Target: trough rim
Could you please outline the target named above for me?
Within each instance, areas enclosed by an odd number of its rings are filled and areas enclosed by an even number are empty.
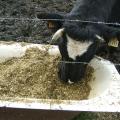
[[[75,111],[90,111],[107,112],[120,112],[120,77],[119,73],[116,70],[113,64],[111,63],[109,62],[109,64],[111,64],[109,70],[110,68],[113,74],[114,72],[113,79],[113,84],[111,85],[115,85],[110,87],[112,88],[107,89],[104,93],[97,97],[89,99],[90,100],[58,100],[42,99],[24,98],[16,98],[10,97],[8,101],[6,100],[0,100],[0,107],[15,108],[34,109],[51,110],[58,110]],[[38,44],[30,45],[30,44],[24,49],[26,50],[29,46],[34,47],[40,46],[38,45],[40,44],[36,45]],[[109,61],[104,60],[102,60],[103,63]],[[54,48],[58,48],[55,46],[51,47]],[[95,57],[95,59],[100,59],[96,57]]]

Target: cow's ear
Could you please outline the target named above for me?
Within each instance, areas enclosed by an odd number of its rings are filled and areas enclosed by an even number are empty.
[[[64,21],[63,20],[64,17],[58,14],[42,13],[38,13],[37,16],[38,19],[41,19],[47,21],[47,24],[48,28],[55,32],[56,31],[62,27]]]

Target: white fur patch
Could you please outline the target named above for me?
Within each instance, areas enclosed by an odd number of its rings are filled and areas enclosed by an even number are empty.
[[[73,84],[75,82],[72,82],[69,78],[68,82],[69,84]]]
[[[75,60],[77,56],[80,56],[86,52],[88,48],[92,43],[93,42],[83,42],[77,41],[71,38],[67,35],[66,36],[68,41],[67,45],[67,49],[69,57]]]

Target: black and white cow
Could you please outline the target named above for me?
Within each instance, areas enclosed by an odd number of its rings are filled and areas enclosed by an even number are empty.
[[[113,25],[97,24],[88,22],[83,22],[71,21],[74,20],[78,20],[91,21],[98,22],[96,21],[109,22],[118,22],[119,19],[120,21],[120,15],[119,13],[120,9],[120,0],[77,0],[75,5],[71,11],[71,12],[63,16],[57,14],[41,13],[36,16],[40,19],[64,19],[60,21],[54,20],[49,20],[48,23],[48,27],[56,33],[53,35],[53,39],[58,40],[59,49],[62,57],[62,61],[70,61],[60,63],[59,68],[59,72],[58,74],[61,80],[72,83],[73,82],[79,81],[80,79],[84,77],[85,72],[87,65],[88,64],[80,64],[74,63],[75,62],[83,62],[87,63],[91,61],[95,54],[99,54],[104,51],[105,51],[107,55],[109,53],[114,56],[114,53],[115,55],[118,50],[118,54],[114,57],[120,56],[120,53],[120,45],[118,39],[119,39],[120,31],[119,27],[117,27]],[[110,40],[115,40],[111,42],[117,46],[108,46]],[[118,61],[120,62],[120,57]],[[72,64],[68,62],[73,62]],[[119,66],[118,69],[119,71]]]

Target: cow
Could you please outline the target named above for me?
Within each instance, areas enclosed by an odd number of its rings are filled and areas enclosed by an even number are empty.
[[[116,25],[110,24],[103,24],[103,22],[117,22],[117,20],[120,20],[120,15],[118,14],[120,10],[120,1],[118,0],[77,0],[75,5],[74,5],[72,10],[67,14],[63,16],[58,14],[52,13],[38,13],[37,16],[40,19],[49,19],[48,22],[48,28],[51,29],[54,34],[52,38],[52,40],[58,41],[58,44],[61,55],[61,62],[58,67],[59,69],[58,75],[61,80],[67,83],[72,83],[76,82],[80,80],[84,77],[87,65],[86,63],[88,63],[92,60],[95,55],[99,55],[104,52],[104,53],[108,55],[110,53],[109,57],[107,57],[111,62],[115,62],[111,58],[111,56],[115,56],[112,58],[118,59],[118,63],[120,63],[120,48],[119,39],[120,31],[119,27],[116,27]],[[116,66],[116,67],[120,73],[120,69],[119,66]]]

